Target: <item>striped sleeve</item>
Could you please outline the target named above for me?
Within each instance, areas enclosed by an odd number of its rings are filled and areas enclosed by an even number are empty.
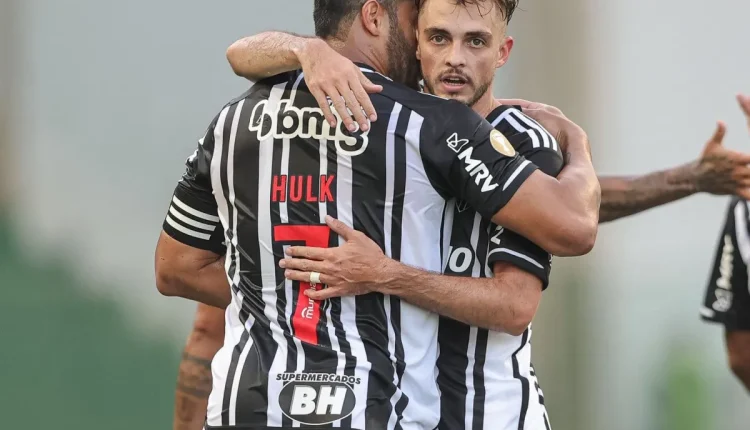
[[[750,258],[750,235],[748,231],[748,203],[735,197],[728,208],[726,219],[715,254],[714,263],[707,288],[704,304],[701,310],[701,317],[706,321],[723,324],[727,330],[750,330],[750,292],[748,284],[748,268],[747,263]]]
[[[163,229],[169,236],[182,243],[192,247],[215,252],[222,255],[225,251],[223,230],[218,213],[217,204],[213,195],[210,174],[211,159],[214,145],[213,138],[213,130],[214,124],[211,125],[204,138],[200,140],[197,150],[186,160],[186,170],[176,187],[166,216],[163,225]]]
[[[506,262],[518,267],[538,277],[542,282],[543,289],[546,289],[549,283],[549,277],[551,270],[551,255],[526,238],[512,231],[507,230],[500,226],[494,226],[494,231],[490,237],[487,263],[490,268],[497,262]]]
[[[523,183],[538,167],[518,153],[504,135],[466,106],[456,101],[443,106],[443,111],[434,115],[429,126],[422,131],[421,141],[423,145],[421,152],[426,161],[425,169],[438,190],[447,198],[455,198],[466,202],[486,219],[490,219],[508,203]]]

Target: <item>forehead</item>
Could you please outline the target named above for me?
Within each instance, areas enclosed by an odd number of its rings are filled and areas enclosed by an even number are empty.
[[[418,24],[420,30],[431,28],[440,28],[447,31],[456,32],[486,32],[505,31],[505,21],[502,14],[494,0],[478,0],[472,3],[463,5],[453,0],[422,0]]]

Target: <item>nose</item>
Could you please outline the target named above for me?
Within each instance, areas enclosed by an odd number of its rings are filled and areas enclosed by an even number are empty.
[[[462,47],[462,43],[453,43],[450,50],[449,54],[446,59],[446,64],[451,67],[456,68],[462,67],[466,65],[466,59]]]

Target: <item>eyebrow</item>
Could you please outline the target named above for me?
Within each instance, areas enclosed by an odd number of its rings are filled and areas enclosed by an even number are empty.
[[[492,33],[484,31],[471,31],[464,34],[464,38],[479,38],[492,39]],[[449,30],[439,27],[429,27],[424,30],[425,33],[438,34],[438,33],[443,34],[450,34]]]

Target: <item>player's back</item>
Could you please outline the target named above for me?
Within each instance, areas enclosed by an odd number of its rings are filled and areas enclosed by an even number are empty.
[[[278,265],[286,246],[302,244],[315,247],[337,246],[342,242],[323,222],[327,214],[369,235],[391,258],[432,271],[441,270],[441,222],[447,198],[452,194],[465,195],[474,206],[492,196],[487,213],[504,205],[517,187],[500,187],[477,154],[486,154],[497,169],[519,183],[534,171],[526,162],[497,154],[486,142],[472,149],[477,129],[488,134],[481,139],[490,142],[489,125],[460,105],[414,92],[373,73],[372,78],[385,86],[383,93],[372,97],[380,119],[366,132],[348,133],[340,120],[335,128],[329,125],[307,89],[302,75],[297,72],[277,76],[254,84],[247,93],[224,108],[208,132],[212,140],[211,179],[221,221],[226,231],[227,274],[233,289],[233,301],[228,311],[225,345],[214,360],[214,388],[209,403],[208,424],[254,428],[336,423],[342,428],[435,428],[439,415],[438,389],[434,381],[438,317],[392,297],[373,294],[319,302],[311,300],[303,293],[314,285],[287,281]],[[460,123],[457,133],[468,134],[451,142],[445,124]],[[468,150],[463,159],[456,159],[463,146]],[[464,190],[469,179],[476,190]],[[472,169],[457,169],[474,162]]]

